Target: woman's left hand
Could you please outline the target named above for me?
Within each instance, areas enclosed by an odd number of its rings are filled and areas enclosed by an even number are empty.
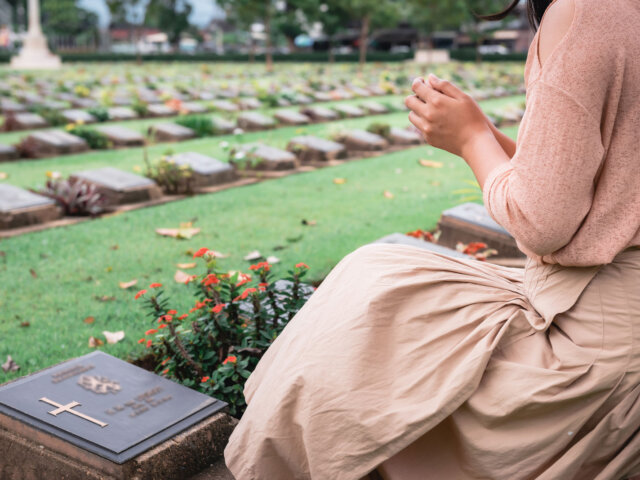
[[[414,126],[419,129],[429,144],[435,147],[463,157],[465,149],[476,135],[483,133],[490,129],[487,123],[487,118],[473,98],[463,92],[450,82],[440,79],[431,74],[426,81],[421,78],[416,78],[411,86],[415,94],[408,96],[405,100],[405,104],[410,110],[409,119]]]

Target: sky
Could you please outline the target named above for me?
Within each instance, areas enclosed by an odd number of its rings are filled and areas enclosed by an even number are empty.
[[[221,16],[221,9],[215,4],[215,0],[187,0],[193,7],[192,13],[190,19],[193,24],[199,26],[204,26],[208,24],[212,18]],[[79,5],[88,10],[94,11],[99,15],[101,25],[106,26],[109,22],[109,13],[104,0],[79,0]]]

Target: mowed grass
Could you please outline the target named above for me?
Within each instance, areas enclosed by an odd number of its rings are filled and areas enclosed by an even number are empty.
[[[192,261],[190,253],[203,245],[230,255],[221,261],[221,268],[248,270],[249,263],[242,259],[248,252],[257,249],[264,255],[276,255],[282,261],[273,268],[278,275],[300,261],[310,264],[310,280],[321,280],[341,258],[358,247],[390,233],[434,227],[441,211],[460,202],[462,196],[452,192],[469,186],[465,181],[475,178],[462,159],[428,146],[424,146],[372,158],[354,161],[338,166],[196,197],[61,228],[0,240],[0,361],[10,354],[22,368],[19,372],[7,374],[0,370],[0,383],[93,350],[88,345],[89,336],[103,338],[102,331],[124,330],[127,336],[120,344],[100,346],[103,351],[127,359],[143,353],[144,348],[136,342],[151,325],[140,305],[132,298],[135,291],[153,282],[162,282],[174,300],[173,307],[184,313],[194,303],[188,287],[174,282],[173,277],[179,263]],[[12,168],[10,179],[22,179],[18,184],[29,185],[45,170],[71,171],[75,168],[108,164],[128,168],[140,160],[140,149],[3,165]],[[155,228],[174,227],[189,220],[203,231],[189,241],[157,236]],[[206,139],[175,145],[176,149],[211,152],[222,139]],[[286,142],[296,128],[244,136],[243,141],[264,136],[273,144]],[[340,122],[349,127],[365,126],[374,120],[370,118]],[[443,168],[422,167],[418,162],[422,158],[443,162]],[[330,125],[322,124],[306,128],[308,133],[322,134]],[[122,290],[118,283],[138,279],[138,285],[130,290]],[[515,138],[516,126],[504,130]],[[346,178],[345,184],[334,184],[335,178]],[[90,316],[96,320],[90,325],[82,320]],[[303,220],[317,222],[314,226],[303,225]],[[393,198],[386,198],[384,191],[392,192]],[[104,296],[114,300],[101,301]]]
[[[201,138],[183,142],[151,145],[146,148],[148,157],[152,161],[170,151],[175,153],[193,151],[209,155],[223,161],[227,160],[228,153],[220,146],[225,142],[232,144],[254,142],[260,141],[273,146],[284,148],[290,139],[297,135],[307,134],[329,138],[335,134],[359,128],[363,129],[374,123],[380,122],[402,127],[409,125],[406,110],[388,114],[316,124],[300,127],[286,127],[257,132]],[[30,159],[13,162],[0,163],[0,172],[6,173],[6,177],[2,182],[27,188],[39,188],[45,183],[47,171],[56,171],[65,176],[81,170],[109,166],[133,172],[144,170],[144,155],[142,147],[118,150],[94,151],[88,153],[37,160]],[[524,96],[511,96],[479,102],[483,109],[489,111],[518,103],[524,100]],[[403,105],[399,98],[398,105]]]

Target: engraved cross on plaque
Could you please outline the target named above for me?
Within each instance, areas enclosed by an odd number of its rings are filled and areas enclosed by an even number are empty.
[[[75,401],[74,401],[65,405],[60,404],[49,399],[45,397],[38,399],[45,403],[47,403],[57,408],[54,410],[47,413],[56,416],[61,413],[66,412],[70,413],[93,423],[103,427],[107,426],[108,424],[95,419],[89,416],[77,411],[73,410],[74,407],[82,405]]]

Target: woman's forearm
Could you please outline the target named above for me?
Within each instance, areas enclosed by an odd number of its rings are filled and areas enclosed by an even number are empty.
[[[487,177],[490,172],[499,165],[510,161],[510,156],[496,137],[493,131],[488,128],[470,138],[462,148],[462,157],[472,170],[479,184],[481,189],[484,189],[484,184]]]
[[[489,122],[492,131],[496,139],[510,159],[514,156],[516,149],[516,142],[498,129],[492,122]]]

